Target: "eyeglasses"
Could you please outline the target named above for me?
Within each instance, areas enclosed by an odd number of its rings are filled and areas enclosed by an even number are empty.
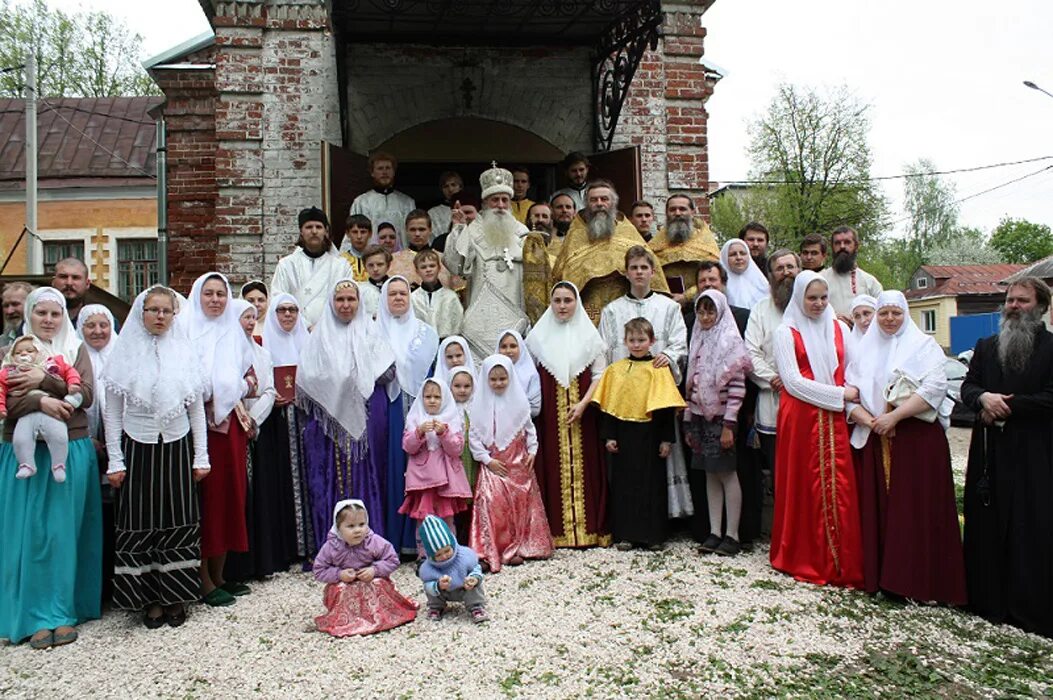
[[[294,314],[298,313],[298,307],[276,307],[276,314]]]
[[[175,311],[171,309],[156,307],[148,307],[143,309],[145,313],[155,316],[170,316],[175,315]]]

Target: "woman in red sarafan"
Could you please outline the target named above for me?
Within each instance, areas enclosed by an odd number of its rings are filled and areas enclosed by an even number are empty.
[[[774,339],[776,364],[783,386],[778,413],[775,475],[775,503],[770,560],[773,567],[804,581],[858,588],[863,586],[862,548],[857,487],[845,414],[846,402],[858,401],[858,389],[844,384],[848,330],[836,317],[828,302],[828,284],[814,272],[804,271],[796,278],[792,297]]]

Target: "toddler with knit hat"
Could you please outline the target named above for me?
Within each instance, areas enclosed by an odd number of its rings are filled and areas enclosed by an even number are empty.
[[[448,601],[462,602],[470,613],[473,623],[482,623],[490,620],[485,607],[486,600],[482,587],[483,575],[477,554],[470,548],[458,545],[456,538],[445,521],[433,515],[427,515],[420,525],[419,532],[422,545],[427,557],[421,566],[418,575],[423,580],[428,607],[428,620],[441,621]]]

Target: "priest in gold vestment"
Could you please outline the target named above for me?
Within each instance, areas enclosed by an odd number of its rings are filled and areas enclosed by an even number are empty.
[[[570,280],[579,290],[586,313],[594,324],[598,324],[603,307],[608,303],[626,294],[629,289],[625,265],[625,253],[634,245],[648,246],[633,224],[617,213],[618,196],[612,184],[604,179],[590,183],[586,190],[586,206],[573,221],[553,266],[550,281]],[[659,292],[670,293],[663,272],[658,268],[652,281],[652,289]]]
[[[673,293],[673,298],[682,304],[691,302],[697,292],[696,283],[698,264],[705,260],[719,260],[720,251],[712,231],[702,218],[694,218],[695,204],[687,195],[675,194],[666,199],[666,223],[651,240],[650,245]]]

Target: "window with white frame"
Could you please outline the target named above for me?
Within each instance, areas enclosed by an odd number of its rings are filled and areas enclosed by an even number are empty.
[[[117,241],[117,287],[118,297],[131,302],[139,292],[158,282],[158,247],[156,239],[122,239]]]
[[[923,289],[928,287],[928,282],[927,277],[921,276],[917,278],[915,286],[918,289]]]
[[[923,325],[923,331],[927,333],[936,333],[936,310],[925,310],[921,313]]]

